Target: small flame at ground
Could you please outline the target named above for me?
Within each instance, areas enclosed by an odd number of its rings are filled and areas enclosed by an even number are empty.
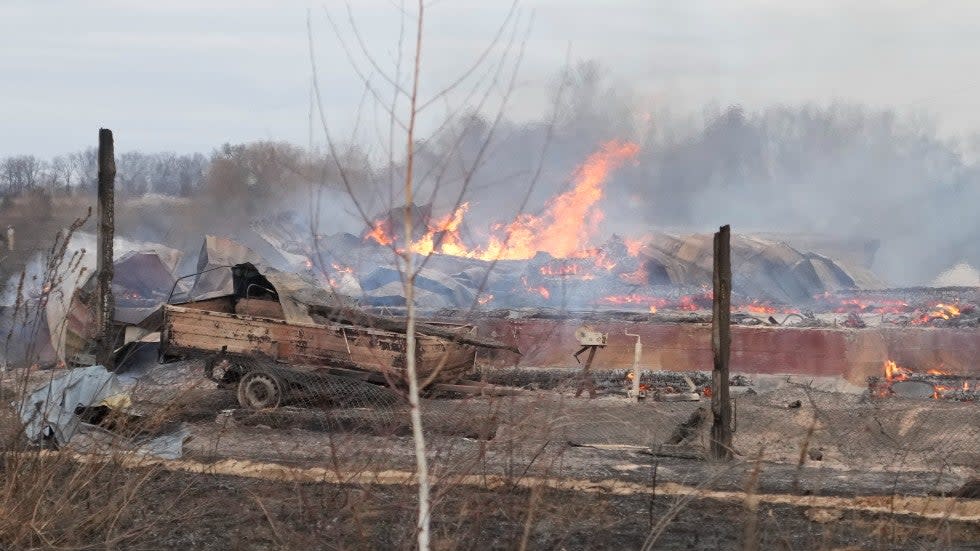
[[[526,276],[522,276],[521,279],[523,285],[527,291],[536,293],[540,295],[546,299],[550,298],[550,292],[547,287],[541,286],[536,287],[529,284]]]
[[[844,299],[840,299],[838,306],[833,309],[834,313],[863,313],[886,314],[897,314],[906,312],[909,306],[905,301],[890,299],[871,300],[856,298],[848,298]]]
[[[959,306],[951,304],[938,303],[931,311],[920,316],[912,322],[916,324],[924,324],[937,319],[948,320],[957,317],[961,315],[961,310]]]
[[[885,379],[888,381],[900,381],[907,380],[911,374],[911,370],[898,366],[896,362],[892,360],[887,360],[884,364]]]

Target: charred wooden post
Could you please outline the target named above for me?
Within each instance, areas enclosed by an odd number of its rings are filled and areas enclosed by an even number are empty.
[[[95,357],[98,364],[104,365],[108,369],[112,369],[114,340],[111,330],[111,323],[114,316],[114,301],[111,288],[113,276],[114,203],[114,181],[116,172],[113,137],[110,129],[100,129],[99,134],[98,161],[98,219],[96,319],[98,332]]]
[[[714,360],[712,379],[712,404],[713,420],[711,436],[711,456],[715,459],[732,459],[732,432],[731,419],[732,414],[729,385],[731,286],[732,280],[731,269],[730,226],[725,224],[714,236],[713,303],[712,334],[712,345]]]
[[[598,346],[583,346],[574,356],[577,361],[580,354],[588,349],[587,358],[582,370],[576,392],[574,397],[580,397],[583,392],[587,390],[589,394],[589,398],[592,399],[596,397],[596,387],[591,372],[591,368]]]

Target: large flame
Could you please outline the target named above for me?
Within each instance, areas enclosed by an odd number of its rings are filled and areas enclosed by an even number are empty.
[[[579,167],[575,175],[575,186],[570,190],[552,199],[541,216],[523,214],[505,228],[505,237],[495,236],[478,256],[487,259],[525,259],[533,257],[538,251],[544,251],[557,258],[573,257],[583,250],[597,230],[604,214],[596,206],[603,195],[603,186],[610,172],[638,153],[639,149],[635,143],[611,141],[605,144]]]
[[[467,247],[460,237],[459,228],[469,207],[469,203],[463,203],[451,213],[428,224],[426,233],[411,244],[411,251],[425,255],[436,253],[487,260],[506,259],[529,259],[539,252],[545,252],[556,258],[595,258],[598,266],[609,269],[615,264],[588,247],[603,218],[603,213],[597,206],[603,195],[603,187],[610,173],[639,152],[639,146],[629,142],[611,141],[604,144],[575,171],[573,188],[551,199],[540,216],[522,214],[509,224],[496,224],[491,227],[491,234],[485,247]],[[389,229],[384,221],[377,221],[365,237],[384,245],[394,242]]]

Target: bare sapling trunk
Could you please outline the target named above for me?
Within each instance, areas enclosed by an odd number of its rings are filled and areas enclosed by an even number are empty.
[[[430,490],[424,431],[422,424],[419,381],[416,366],[416,314],[414,300],[415,265],[412,247],[413,226],[412,211],[413,204],[414,134],[417,111],[417,100],[420,66],[421,45],[423,25],[423,1],[419,0],[413,83],[410,99],[410,113],[407,131],[406,152],[406,168],[404,188],[405,202],[404,228],[405,250],[405,267],[404,280],[407,314],[406,327],[406,374],[409,386],[408,397],[415,454],[418,485],[418,550],[427,551],[430,547]]]

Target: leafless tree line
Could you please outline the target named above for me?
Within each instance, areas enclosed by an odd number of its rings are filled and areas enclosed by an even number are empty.
[[[97,153],[94,147],[77,152],[57,156],[48,161],[33,155],[16,155],[0,159],[0,195],[16,195],[28,192],[43,192],[58,194],[90,193],[94,191],[97,179]],[[210,160],[200,153],[182,155],[170,152],[160,153],[146,153],[131,151],[122,154],[117,161],[119,168],[117,187],[123,195],[136,196],[151,193],[179,196],[189,196],[200,189]]]

